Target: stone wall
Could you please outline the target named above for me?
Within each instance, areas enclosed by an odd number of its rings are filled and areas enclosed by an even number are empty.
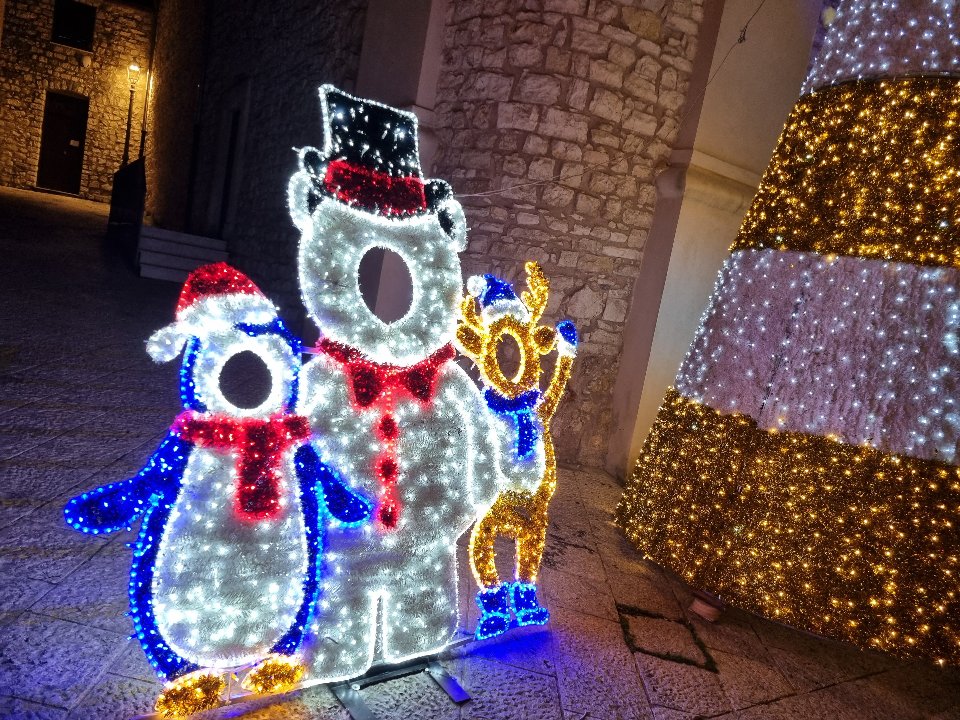
[[[153,16],[151,12],[100,0],[88,0],[97,9],[93,48],[88,52],[55,43],[51,40],[54,0],[6,0],[0,54],[0,184],[27,188],[35,186],[46,91],[60,91],[89,97],[89,110],[80,196],[97,200],[109,200],[113,173],[120,167],[126,129],[129,95],[127,68],[133,61],[146,70],[152,39]],[[134,106],[130,156],[134,159],[138,155],[146,72],[141,77]]]
[[[345,0],[332,4],[301,0],[272,3],[268,13],[256,0],[213,0],[209,5],[210,26],[207,33],[207,57],[200,109],[199,151],[190,231],[226,239],[232,262],[252,276],[297,328],[304,314],[299,296],[296,256],[298,236],[287,211],[286,188],[297,163],[294,147],[323,145],[323,134],[318,87],[327,82],[349,90],[355,82],[364,27],[366,0]]]
[[[433,175],[450,180],[464,204],[471,230],[465,272],[492,272],[522,282],[524,260],[538,259],[553,284],[547,318],[572,317],[581,332],[582,342],[570,389],[553,424],[560,461],[598,466],[604,463],[610,426],[610,405],[622,344],[622,335],[656,200],[654,176],[666,163],[681,118],[702,14],[702,0],[452,0],[437,105],[441,149]]]
[[[195,153],[195,130],[203,76],[203,44],[205,20],[202,3],[195,0],[162,0],[157,11],[156,46],[153,59],[152,82],[148,124],[149,132],[146,155],[147,187],[147,211],[153,224],[173,230],[185,230],[191,203],[191,176]]]

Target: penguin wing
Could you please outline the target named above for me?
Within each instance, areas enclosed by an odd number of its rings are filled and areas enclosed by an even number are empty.
[[[321,501],[330,515],[343,524],[356,525],[368,520],[371,515],[371,503],[363,496],[353,491],[346,485],[337,472],[321,460],[318,454],[311,444],[306,443],[297,450],[294,460],[299,479],[317,490]]]
[[[140,472],[132,478],[100,487],[71,499],[64,508],[65,519],[74,529],[87,533],[95,534],[108,533],[127,528],[142,515],[149,505],[152,497],[174,494],[178,491],[192,445],[171,433],[163,441]]]

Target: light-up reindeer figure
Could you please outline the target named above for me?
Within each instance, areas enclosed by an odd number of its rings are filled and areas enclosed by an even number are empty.
[[[469,550],[471,566],[480,589],[476,600],[482,612],[475,635],[479,639],[494,637],[513,627],[547,623],[550,614],[536,599],[536,580],[543,553],[548,522],[547,509],[557,485],[555,454],[549,424],[569,380],[578,337],[572,321],[561,321],[555,328],[538,324],[547,305],[549,284],[538,263],[526,262],[527,288],[518,298],[509,284],[491,275],[471,277],[461,308],[462,318],[456,334],[458,348],[476,363],[484,384],[484,397],[490,409],[513,428],[513,462],[542,464],[542,479],[534,492],[502,492],[488,512],[474,525]],[[501,583],[495,563],[494,543],[497,537],[508,537],[516,542],[516,580],[511,583]],[[506,335],[512,336],[519,348],[519,368],[509,377],[504,373],[497,356],[498,347]],[[559,352],[547,390],[540,390],[542,370],[540,359],[555,348]]]

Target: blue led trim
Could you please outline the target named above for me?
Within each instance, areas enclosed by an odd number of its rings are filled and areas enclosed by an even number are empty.
[[[193,446],[171,432],[162,442],[141,471],[133,478],[101,487],[71,499],[64,508],[65,519],[75,529],[91,534],[110,533],[128,527],[142,515],[143,519],[134,550],[129,586],[130,612],[137,637],[150,663],[161,677],[172,678],[199,668],[176,654],[164,641],[157,627],[152,604],[152,583],[155,559],[169,514],[179,492],[184,472]]]
[[[276,334],[286,341],[290,347],[295,357],[303,353],[303,342],[288,330],[280,318],[275,318],[272,322],[263,324],[237,323],[235,327],[250,336],[255,337],[267,334]],[[293,412],[297,402],[299,391],[299,363],[295,363],[292,367],[293,375],[289,396],[285,404],[285,412]]]
[[[482,306],[487,306],[499,300],[516,301],[518,300],[517,296],[510,283],[504,281],[491,274],[485,274],[484,277],[486,284],[478,299]]]
[[[323,574],[322,551],[325,533],[325,515],[328,514],[348,527],[360,525],[370,518],[372,505],[364,498],[354,493],[344,485],[338,474],[322,462],[312,445],[306,444],[298,449],[294,457],[308,549],[308,566],[304,584],[304,598],[292,625],[272,649],[273,653],[290,656],[297,652],[302,644],[306,631],[310,626],[319,596],[319,577]]]
[[[500,394],[490,387],[484,390],[484,397],[489,408],[500,416],[509,417],[513,420],[517,436],[516,441],[516,451],[519,458],[528,459],[534,453],[540,433],[535,416],[535,409],[541,397],[540,390],[534,389],[521,394],[514,398],[510,398]]]
[[[518,581],[511,584],[512,588],[511,603],[516,617],[517,625],[521,626],[546,624],[549,620],[549,611],[539,604],[536,594],[537,587],[533,584]]]
[[[78,531],[94,535],[127,529],[148,509],[153,497],[166,494],[171,487],[178,488],[186,460],[182,455],[189,455],[190,445],[172,433],[165,438],[140,472],[134,477],[94,489],[71,499],[63,509],[66,522]]]
[[[503,634],[513,626],[511,598],[511,584],[503,584],[494,588],[482,589],[476,594],[476,602],[482,614],[479,620],[475,634],[476,639],[481,640],[488,639]]]
[[[197,397],[195,385],[193,380],[196,358],[201,349],[202,343],[198,338],[192,337],[187,344],[180,370],[180,392],[182,405],[185,409],[203,412],[207,411],[205,404]]]
[[[578,343],[578,334],[574,323],[568,320],[563,320],[557,324],[556,328],[563,339],[573,346],[576,347]]]

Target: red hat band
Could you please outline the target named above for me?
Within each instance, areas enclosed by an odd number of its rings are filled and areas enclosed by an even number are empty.
[[[408,215],[422,213],[427,207],[427,202],[424,182],[419,176],[394,176],[371,167],[356,165],[344,160],[335,160],[328,163],[323,181],[326,190],[340,201],[389,216],[396,215]]]

